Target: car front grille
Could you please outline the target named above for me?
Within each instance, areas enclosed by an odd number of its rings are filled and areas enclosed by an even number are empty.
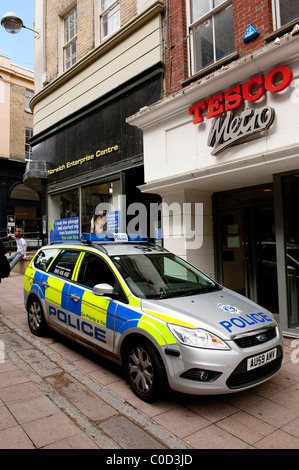
[[[229,389],[237,389],[253,385],[265,380],[275,374],[281,367],[283,358],[282,349],[278,347],[277,355],[276,359],[262,366],[252,370],[246,371],[247,363],[247,358],[243,360],[230,376],[226,383]]]
[[[272,327],[262,332],[262,334],[266,336],[265,340],[261,343],[261,342],[258,338],[261,334],[261,332],[258,333],[253,335],[244,336],[239,338],[235,338],[234,341],[240,348],[247,348],[266,343],[267,342],[275,338],[277,335],[276,327]]]

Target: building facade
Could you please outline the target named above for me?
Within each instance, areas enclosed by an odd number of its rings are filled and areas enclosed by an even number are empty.
[[[143,131],[145,184],[139,187],[144,194],[160,195],[168,210],[163,213],[162,227],[168,227],[163,239],[166,247],[186,258],[221,283],[266,307],[276,314],[284,332],[299,336],[299,229],[298,214],[299,192],[299,119],[298,111],[299,57],[299,3],[291,0],[264,0],[245,2],[241,0],[174,0],[165,2],[164,31],[165,86],[163,99],[131,116],[126,122]]]
[[[23,177],[26,163],[31,157],[30,139],[33,133],[33,116],[28,104],[34,93],[34,76],[33,72],[11,63],[9,58],[0,56],[0,130],[1,134],[0,143],[0,237],[4,237],[8,234],[18,230],[30,236],[41,230],[40,199],[39,194],[23,185]]]
[[[117,231],[125,230],[130,217],[127,208],[135,201],[147,204],[156,196],[142,194],[136,187],[144,183],[142,131],[127,124],[125,119],[140,109],[161,99],[163,79],[162,20],[163,2],[150,0],[108,0],[104,1],[78,0],[47,0],[35,3],[35,29],[40,33],[35,42],[35,63],[36,93],[30,104],[34,115],[34,135],[31,141],[32,149],[32,160],[25,170],[24,181],[27,186],[42,191],[43,234],[50,240],[77,238],[81,233],[100,230]]]

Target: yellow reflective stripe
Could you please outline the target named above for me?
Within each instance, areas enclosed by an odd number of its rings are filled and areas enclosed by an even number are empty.
[[[71,280],[77,281],[77,280],[79,269],[81,265],[82,260],[85,254],[85,252],[81,252],[78,257],[72,276]]]
[[[159,345],[172,344],[177,343],[176,339],[174,338],[168,329],[167,326],[157,321],[152,320],[148,321],[150,319],[146,318],[141,318],[138,322],[137,326],[142,329],[146,331],[156,340]]]
[[[110,300],[105,298],[95,296],[95,295],[88,291],[85,291],[82,298],[81,309],[81,316],[93,322],[106,327],[107,317],[107,312]]]
[[[35,270],[28,266],[25,272],[24,277],[24,290],[27,292],[29,292],[31,288],[35,272]]]
[[[195,325],[179,320],[176,318],[165,315],[155,312],[147,310],[144,310],[145,312],[150,314],[167,322],[184,326],[195,328]]]
[[[128,300],[129,300],[129,304],[135,307],[141,307],[141,303],[140,299],[137,298],[131,295],[129,295]]]
[[[58,306],[61,306],[62,294],[63,287],[65,283],[65,281],[50,277],[48,277],[47,281],[49,285],[50,286],[45,289],[45,300],[49,302]]]

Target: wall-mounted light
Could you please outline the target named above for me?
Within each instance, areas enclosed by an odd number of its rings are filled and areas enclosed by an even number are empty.
[[[1,20],[1,24],[8,33],[12,34],[16,34],[20,32],[22,28],[24,28],[33,31],[38,39],[40,35],[38,31],[32,29],[24,25],[23,22],[19,16],[14,13],[10,12],[8,12],[3,16]]]

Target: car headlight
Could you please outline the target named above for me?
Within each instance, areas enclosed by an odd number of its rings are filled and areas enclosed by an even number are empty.
[[[203,329],[193,328],[189,328],[176,325],[172,324],[168,324],[168,328],[169,328],[171,332],[180,343],[190,346],[199,348],[214,349],[229,350],[230,348],[225,342],[215,335]]]

